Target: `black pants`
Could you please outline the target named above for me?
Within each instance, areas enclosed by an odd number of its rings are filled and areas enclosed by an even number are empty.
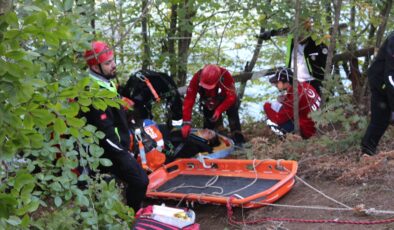
[[[390,108],[388,95],[383,91],[375,86],[374,84],[370,84],[371,90],[371,119],[361,144],[362,152],[367,154],[372,155],[376,153],[376,149],[380,140],[387,128],[390,122],[391,118],[391,112],[393,108]],[[368,79],[371,81],[372,79]]]
[[[228,117],[229,124],[233,139],[236,144],[241,144],[245,142],[244,138],[241,131],[241,127],[239,115],[239,101],[236,103],[227,110],[226,113]],[[204,122],[204,128],[215,130],[215,125],[216,127],[217,122],[213,122],[210,120],[213,115],[215,110],[210,110],[204,106],[203,108]]]
[[[115,175],[119,179],[126,183],[125,194],[126,192],[127,205],[133,208],[136,213],[139,210],[142,202],[145,197],[146,192],[149,181],[146,173],[138,163],[134,157],[127,153],[118,153],[108,154],[106,153],[102,156],[111,160],[113,165],[109,167],[105,167],[99,168],[105,172],[109,172]]]

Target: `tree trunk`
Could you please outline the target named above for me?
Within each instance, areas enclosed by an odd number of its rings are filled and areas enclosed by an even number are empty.
[[[121,31],[125,30],[123,15],[124,15],[123,9],[123,5],[121,0],[119,3],[119,17],[120,29]],[[121,65],[124,66],[125,62],[124,47],[125,42],[123,40],[120,44],[119,49],[118,48],[119,52],[118,54],[121,54],[116,56],[118,56],[120,60],[119,60]]]
[[[150,64],[150,52],[148,35],[147,24],[148,18],[148,14],[146,14],[142,16],[141,24],[142,30],[141,32],[143,40],[143,49],[144,51],[142,55],[142,68],[143,70],[147,70]],[[143,0],[142,3],[142,10],[143,10],[147,7],[148,1],[149,0]]]
[[[300,135],[299,114],[299,103],[298,84],[298,78],[297,73],[298,69],[297,62],[297,55],[299,43],[299,37],[300,27],[299,29],[300,23],[299,24],[300,16],[300,11],[301,5],[300,0],[296,0],[295,9],[295,30],[293,51],[292,53],[294,57],[292,57],[293,59],[294,70],[293,91],[293,105],[294,127],[294,132],[299,135]]]
[[[173,3],[171,6],[171,12],[170,27],[168,35],[168,47],[169,63],[170,73],[172,77],[176,78],[177,74],[177,63],[175,49],[175,39],[172,38],[174,38],[176,34],[177,22],[177,11],[178,5]]]
[[[96,34],[95,19],[94,20],[95,16],[95,2],[94,0],[90,0],[89,5],[90,3],[91,14],[89,14],[89,18],[90,17],[92,18],[90,22],[91,26],[93,30],[93,34],[95,35]]]
[[[194,0],[184,0],[183,5],[182,3],[178,9],[179,22],[178,25],[178,33],[179,37],[178,44],[178,62],[179,64],[177,73],[178,81],[178,85],[185,85],[187,76],[187,66],[189,53],[189,49],[192,37],[193,27],[192,19],[196,13],[196,11],[194,8]],[[183,10],[182,14],[180,14],[180,10]]]
[[[13,3],[13,1],[7,0],[0,0],[0,16],[11,10]]]
[[[253,54],[251,61],[247,63],[244,69],[244,72],[252,72],[253,69],[260,53],[260,52],[262,45],[263,40],[261,36],[259,36]],[[243,81],[241,81],[241,85],[240,86],[238,95],[240,100],[243,98],[245,89],[246,88],[247,80]],[[265,30],[265,29],[262,25],[260,28],[260,34],[262,34]]]
[[[356,56],[351,56],[349,60],[349,73],[348,78],[351,82],[353,93],[353,97],[356,102],[359,101],[360,94],[362,86],[362,76],[359,67],[358,57]],[[356,21],[356,9],[354,5],[354,3],[351,9],[350,26],[351,32],[352,34],[356,34],[356,29],[355,25]],[[351,39],[351,41],[349,45],[348,45],[350,53],[355,53],[357,45],[357,38],[353,38],[355,39]]]
[[[334,0],[334,8],[335,14],[334,19],[334,23],[331,36],[330,39],[330,44],[328,48],[327,60],[325,68],[325,77],[327,80],[327,77],[331,75],[332,69],[332,62],[334,54],[334,50],[336,45],[336,39],[338,31],[339,25],[339,19],[341,10],[342,0],[338,0],[335,2]]]
[[[387,0],[382,9],[381,13],[382,21],[377,32],[376,42],[375,46],[377,49],[381,45],[386,27],[387,23],[391,10],[393,1],[391,0]]]

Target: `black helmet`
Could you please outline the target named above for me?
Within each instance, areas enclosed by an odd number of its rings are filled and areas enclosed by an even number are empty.
[[[269,79],[269,82],[274,84],[280,81],[284,83],[288,82],[291,83],[292,83],[293,79],[293,73],[291,69],[283,67],[280,68],[279,67],[274,76]]]

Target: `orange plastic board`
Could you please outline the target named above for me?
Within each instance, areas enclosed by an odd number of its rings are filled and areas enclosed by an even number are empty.
[[[198,159],[180,159],[162,167],[149,175],[150,182],[148,188],[147,197],[154,199],[168,199],[197,201],[201,203],[226,204],[229,197],[236,197],[232,201],[232,205],[248,208],[262,207],[266,203],[272,203],[282,197],[293,187],[298,166],[297,161],[283,160],[247,160],[225,159],[209,159],[205,160],[205,167]]]

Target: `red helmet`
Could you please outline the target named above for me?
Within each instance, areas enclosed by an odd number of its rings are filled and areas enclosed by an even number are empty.
[[[209,90],[215,88],[215,87],[219,81],[221,76],[221,68],[216,65],[208,64],[210,65],[207,65],[202,69],[200,77],[200,81],[199,85],[204,88]]]
[[[96,65],[100,64],[109,60],[113,58],[113,52],[108,46],[105,42],[99,41],[93,41],[91,45],[92,49],[90,50],[85,51],[84,56],[84,57],[86,61],[89,66]]]

